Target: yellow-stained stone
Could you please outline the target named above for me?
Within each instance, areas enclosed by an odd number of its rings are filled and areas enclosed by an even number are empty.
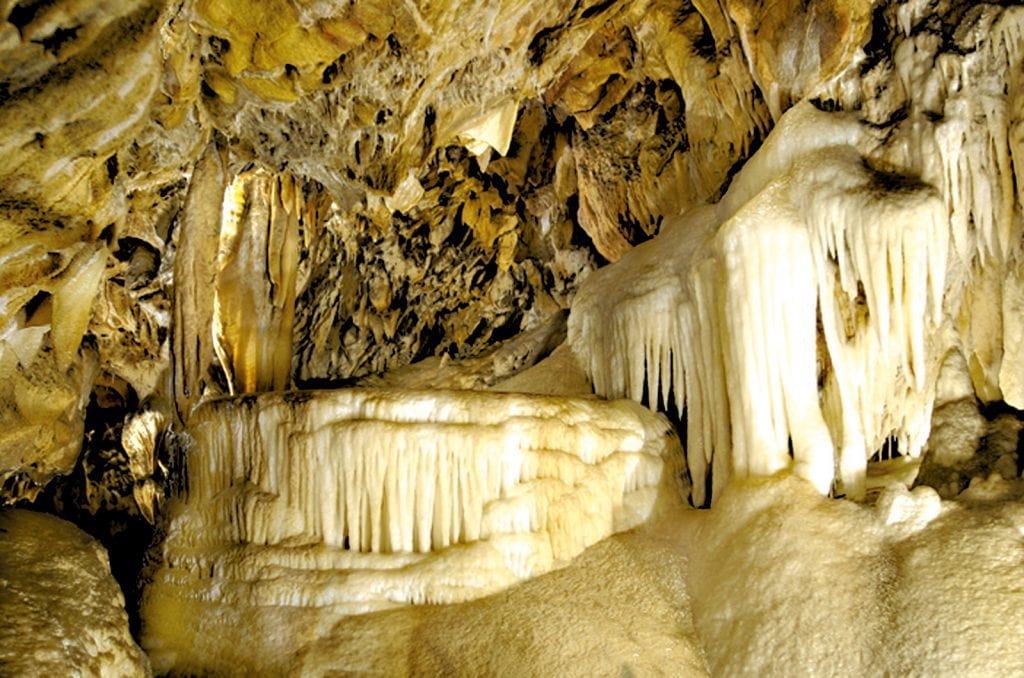
[[[298,96],[293,87],[287,82],[283,82],[273,78],[268,78],[257,76],[242,76],[238,78],[238,82],[249,89],[259,97],[265,100],[272,101],[293,102],[297,100]]]
[[[111,574],[110,558],[101,544],[71,523],[49,515],[23,510],[0,510],[0,571],[4,572],[0,595],[0,606],[5,622],[0,628],[0,665],[8,675],[59,675],[71,670],[87,675],[152,676],[149,660],[131,638],[122,592]]]
[[[816,95],[824,84],[844,71],[853,63],[857,50],[865,44],[869,36],[873,3],[869,0],[834,2],[830,0],[788,0],[766,4],[752,0],[729,0],[726,4],[731,17],[737,25],[745,52],[775,119],[793,100]]]

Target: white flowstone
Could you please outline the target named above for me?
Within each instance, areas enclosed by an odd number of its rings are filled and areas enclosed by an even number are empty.
[[[1024,664],[1019,648],[1024,639],[1024,593],[1019,584],[1024,555],[1020,537],[1024,528],[1024,503],[1003,493],[1000,504],[942,502],[931,488],[889,490],[876,508],[820,496],[805,482],[785,473],[773,477],[737,481],[727,488],[690,534],[688,581],[693,617],[712,675],[746,676],[783,675],[1021,675]]]
[[[213,400],[195,410],[188,425],[193,442],[187,458],[188,492],[171,504],[162,565],[144,594],[144,644],[158,671],[204,671],[229,665],[238,648],[236,636],[244,627],[265,648],[245,666],[273,666],[275,647],[283,653],[308,624],[332,624],[343,616],[411,604],[457,602],[478,598],[564,565],[588,547],[609,536],[645,523],[679,500],[682,452],[667,420],[634,403],[491,392],[351,389],[336,391],[277,393]],[[200,637],[206,626],[236,629],[221,640]]]
[[[930,341],[941,320],[949,234],[941,202],[933,188],[874,170],[854,147],[861,132],[849,117],[819,112],[805,101],[787,113],[717,206],[702,208],[664,226],[660,235],[587,279],[576,298],[569,321],[569,340],[600,395],[667,402],[671,386],[679,412],[687,411],[687,456],[696,504],[705,502],[705,478],[712,463],[714,489],[723,488],[731,477],[764,476],[791,467],[826,494],[832,489],[836,471],[846,495],[863,496],[867,459],[893,435],[903,455],[918,456],[927,438],[936,374]],[[824,394],[819,401],[819,378],[824,376]]]

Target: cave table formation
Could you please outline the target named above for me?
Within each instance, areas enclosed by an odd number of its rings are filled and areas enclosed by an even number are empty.
[[[0,616],[0,673],[14,675],[990,675],[1024,675],[1024,224],[1024,4],[1010,0],[611,0],[406,0],[0,0]]]

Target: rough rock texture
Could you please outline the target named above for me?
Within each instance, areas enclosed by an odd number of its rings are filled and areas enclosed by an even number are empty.
[[[3,235],[2,328],[0,355],[6,388],[2,409],[5,437],[2,470],[6,500],[32,497],[55,475],[71,471],[82,445],[84,412],[96,384],[145,397],[154,391],[167,357],[162,342],[168,331],[167,301],[156,275],[165,244],[159,232],[160,210],[153,210],[144,187],[151,179],[136,172],[137,141],[151,125],[151,103],[161,80],[161,11],[154,3],[57,3],[45,5],[5,3],[2,9],[0,76],[0,177],[0,231]],[[39,433],[39,417],[58,422]],[[147,173],[165,173],[166,168],[149,167]]]
[[[948,0],[790,0],[454,1],[160,0],[0,0],[0,501],[29,501],[115,529],[121,515],[139,524],[160,523],[161,501],[171,486],[188,483],[181,460],[188,422],[209,398],[278,390],[361,385],[523,390],[580,395],[596,372],[564,348],[564,319],[594,269],[627,259],[649,240],[652,267],[679,279],[652,239],[684,215],[735,210],[752,198],[742,170],[789,110],[798,107],[857,124],[860,172],[893,196],[910,189],[936,197],[947,239],[928,236],[929,252],[949,251],[929,280],[938,326],[926,342],[928,364],[900,360],[909,342],[888,342],[884,379],[871,371],[871,327],[886,327],[870,286],[838,286],[796,261],[747,245],[796,281],[806,314],[762,323],[764,338],[799,324],[803,344],[778,343],[802,360],[799,378],[771,367],[764,388],[800,382],[802,403],[785,416],[871,410],[862,425],[836,426],[814,444],[843,450],[836,473],[859,495],[866,458],[923,450],[936,411],[922,482],[981,495],[1020,469],[1013,442],[1024,401],[1024,180],[1024,20],[1019,3]],[[716,401],[749,431],[773,431],[772,463],[754,467],[755,475],[790,465],[787,428],[757,422],[784,418],[749,382]],[[635,366],[633,396],[662,407],[680,396],[681,384],[654,380],[656,362],[678,373],[681,360],[638,352],[619,361]],[[964,357],[956,394],[933,390],[942,360],[953,351]],[[709,413],[689,406],[675,413],[693,438],[716,427]],[[688,445],[694,478],[704,478],[711,441]],[[877,262],[880,245],[866,238],[842,244]],[[732,358],[773,363],[765,342]],[[733,302],[761,295],[758,285],[732,286]],[[770,302],[784,310],[792,286],[780,285]],[[819,192],[787,205],[809,215]],[[826,492],[831,476],[826,462],[811,473]],[[721,343],[710,330],[695,344],[713,352]],[[913,262],[921,246],[889,240]],[[778,167],[772,181],[810,184]],[[608,340],[610,356],[631,343],[621,335]],[[728,270],[748,283],[758,276],[742,265]],[[700,328],[729,328],[724,319],[704,317]],[[891,380],[891,401],[870,397]],[[719,434],[714,446],[731,451],[734,439]]]
[[[0,361],[8,384],[30,383],[65,428],[39,432],[40,403],[0,393],[8,452],[0,452],[5,501],[34,497],[52,477],[72,471],[80,450],[134,487],[129,451],[115,442],[98,457],[90,440],[119,438],[84,424],[106,419],[115,429],[138,409],[157,409],[177,427],[205,394],[349,383],[424,359],[467,360],[567,309],[577,285],[591,270],[656,232],[663,217],[720,195],[734,167],[762,138],[771,121],[735,29],[720,9],[645,0],[621,3],[331,3],[186,1],[87,3],[0,4],[0,104],[3,258]]]
[[[777,119],[788,106],[804,97],[817,95],[823,86],[844,73],[859,57],[858,52],[864,47],[871,32],[871,16],[874,3],[866,0],[839,3],[817,0],[806,2],[787,1],[767,3],[750,0],[732,0],[725,3],[726,11],[736,24],[744,51],[759,87],[765,96],[773,117]]]
[[[865,122],[863,152],[878,170],[921,180],[937,189],[949,210],[952,250],[945,308],[957,330],[979,398],[1020,405],[1018,291],[1020,199],[1012,177],[1021,157],[1019,12],[1013,7],[938,2],[830,3],[670,2],[430,4],[359,2],[349,5],[181,0],[167,3],[6,3],[2,9],[2,216],[5,234],[1,365],[9,387],[0,397],[5,434],[0,446],[5,499],[32,498],[55,475],[71,472],[85,440],[104,436],[85,424],[106,417],[116,426],[138,409],[157,409],[177,427],[205,395],[348,384],[418,362],[446,360],[489,376],[458,378],[467,385],[486,385],[507,375],[475,361],[500,343],[566,310],[588,272],[657,234],[664,219],[721,197],[736,171],[790,105],[805,98]],[[147,478],[129,474],[131,452],[116,444],[106,457],[131,487]],[[899,431],[873,431],[868,447]],[[43,412],[61,426],[41,430]],[[840,397],[826,382],[825,405]]]
[[[107,553],[96,541],[71,524],[52,516],[23,510],[9,509],[0,512],[0,613],[5,621],[0,627],[0,671],[5,675],[64,675],[151,676],[149,661],[130,636],[123,595],[111,575]]]

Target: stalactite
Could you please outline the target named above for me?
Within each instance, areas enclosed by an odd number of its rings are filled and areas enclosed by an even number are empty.
[[[714,488],[723,488],[731,476],[768,475],[792,465],[826,494],[832,489],[836,464],[845,493],[862,496],[865,460],[895,430],[907,455],[918,455],[927,437],[934,376],[930,360],[930,336],[941,320],[948,236],[941,203],[930,187],[872,169],[851,145],[861,134],[848,118],[821,113],[805,102],[788,112],[759,153],[748,163],[720,204],[685,216],[650,243],[638,247],[619,263],[592,276],[580,291],[570,317],[570,341],[601,394],[614,397],[665,399],[670,383],[680,412],[687,408],[689,462],[695,502],[704,503],[705,464],[713,463]],[[818,380],[838,392],[838,408],[821,411]],[[817,323],[822,325],[830,370],[819,367]]]

